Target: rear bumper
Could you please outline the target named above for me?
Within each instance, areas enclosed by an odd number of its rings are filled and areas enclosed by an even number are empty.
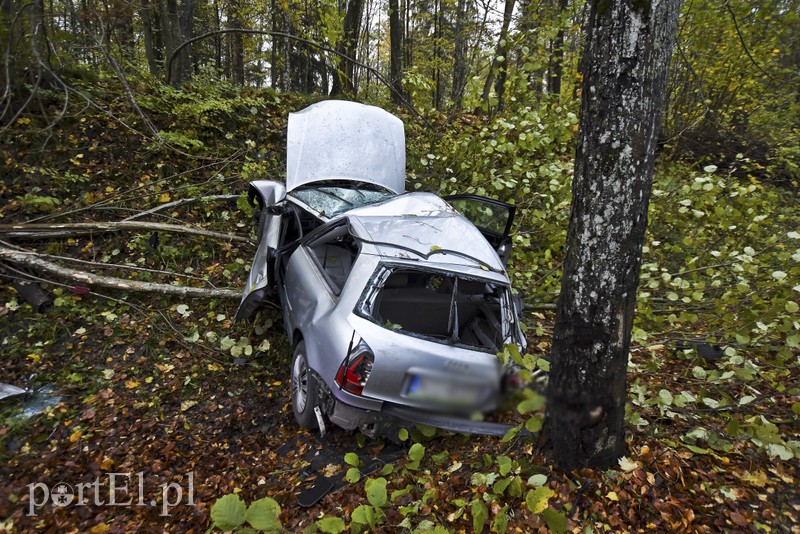
[[[470,434],[475,434],[501,437],[516,426],[507,424],[482,421],[475,421],[450,415],[421,411],[387,403],[384,403],[381,413],[395,418],[414,423],[418,423],[446,430]],[[517,435],[522,436],[531,435],[523,427]]]

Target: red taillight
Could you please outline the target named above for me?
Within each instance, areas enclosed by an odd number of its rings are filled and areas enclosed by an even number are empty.
[[[352,357],[345,359],[338,371],[336,377],[336,383],[344,390],[357,395],[361,395],[372,370],[374,358],[370,352],[362,352]]]

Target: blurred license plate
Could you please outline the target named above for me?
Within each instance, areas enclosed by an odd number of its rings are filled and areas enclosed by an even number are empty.
[[[449,382],[441,379],[422,376],[413,376],[410,382],[407,396],[418,399],[431,400],[456,404],[462,404],[466,403],[473,404],[478,402],[483,388],[475,384],[470,384],[455,382]]]

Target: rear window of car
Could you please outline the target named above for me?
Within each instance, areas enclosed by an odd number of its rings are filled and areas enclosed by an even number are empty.
[[[499,352],[506,343],[511,343],[511,327],[508,321],[504,321],[509,303],[508,287],[490,281],[461,276],[451,273],[405,268],[394,268],[377,276],[376,282],[382,285],[367,290],[361,304],[361,314],[387,329],[434,341],[464,346],[488,352]]]

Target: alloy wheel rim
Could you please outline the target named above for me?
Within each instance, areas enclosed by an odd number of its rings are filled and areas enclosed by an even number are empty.
[[[305,411],[308,393],[308,373],[303,356],[299,354],[295,361],[292,377],[293,394],[297,410],[301,413]]]

